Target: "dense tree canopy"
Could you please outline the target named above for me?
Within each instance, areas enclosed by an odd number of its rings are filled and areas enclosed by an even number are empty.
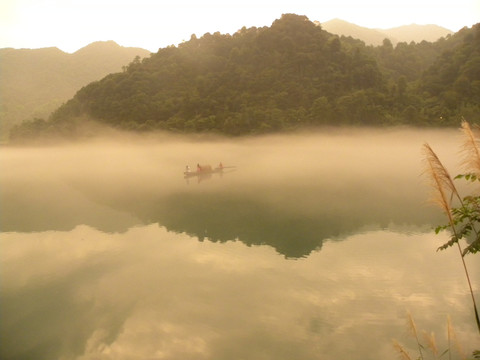
[[[267,28],[243,28],[233,35],[213,34],[208,33],[199,38],[193,35],[190,40],[179,45],[164,48],[144,59],[137,58],[120,73],[112,74],[81,89],[75,96],[56,111],[47,122],[38,120],[12,130],[12,140],[33,133],[57,133],[74,134],[78,125],[86,118],[118,128],[142,131],[159,129],[180,132],[215,132],[233,135],[261,133],[328,124],[380,125],[399,124],[434,125],[454,125],[464,116],[474,123],[480,117],[480,24],[433,43],[401,43],[394,47],[388,39],[379,47],[366,46],[362,41],[330,34],[303,16],[286,14]]]

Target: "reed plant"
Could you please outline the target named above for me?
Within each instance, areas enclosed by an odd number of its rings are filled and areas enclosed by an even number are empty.
[[[445,359],[451,360],[456,359],[466,360],[468,359],[463,350],[462,346],[458,340],[451,322],[450,316],[447,319],[447,329],[446,333],[448,342],[446,347],[441,353],[433,332],[429,333],[423,330],[420,333],[419,331],[413,317],[409,311],[407,314],[407,329],[410,336],[414,339],[418,354],[413,355],[401,344],[397,340],[393,340],[393,347],[399,355],[400,359],[405,360],[423,360],[432,359],[436,360]],[[477,354],[475,351],[472,355],[474,359],[478,359]],[[419,335],[423,333],[423,337]]]
[[[480,151],[477,137],[467,122],[463,119],[461,128],[465,139],[462,148],[462,167],[467,172],[458,175],[453,179],[430,145],[424,143],[423,148],[425,163],[425,172],[431,182],[432,188],[434,190],[432,199],[443,211],[446,215],[448,222],[436,228],[436,233],[446,230],[450,231],[450,240],[440,246],[437,250],[443,250],[453,246],[457,248],[461,259],[471,296],[477,327],[480,335],[480,320],[469,272],[464,257],[468,254],[474,254],[480,251],[480,238],[479,234],[480,224],[480,195],[475,193],[461,196],[455,184],[454,179],[462,179],[468,182],[480,182]]]

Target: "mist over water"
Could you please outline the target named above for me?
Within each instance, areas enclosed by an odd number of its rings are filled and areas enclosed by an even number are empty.
[[[447,130],[337,128],[316,132],[234,139],[169,136],[131,136],[123,134],[82,143],[28,147],[5,147],[0,149],[0,178],[1,350],[1,358],[100,359],[330,359],[334,358],[369,359],[394,358],[390,339],[397,338],[415,353],[405,334],[405,310],[411,310],[420,326],[436,333],[439,342],[445,339],[446,314],[451,315],[465,350],[474,349],[475,329],[466,286],[455,252],[434,252],[447,235],[433,235],[432,228],[445,222],[441,212],[427,203],[429,190],[423,177],[421,145],[428,141],[453,175],[458,171],[459,132]],[[226,168],[223,173],[185,179],[183,173],[187,164],[194,170],[197,163],[217,166],[221,161]],[[479,273],[479,264],[468,258],[472,273]]]
[[[457,146],[457,139],[453,132],[408,130],[387,131],[368,129],[337,129],[322,133],[261,137],[235,140],[229,139],[206,140],[160,136],[156,138],[138,137],[69,145],[29,148],[3,148],[0,157],[2,169],[1,182],[4,211],[1,220],[2,229],[10,231],[50,230],[69,229],[79,224],[87,224],[106,231],[123,231],[134,223],[145,224],[148,208],[160,206],[167,203],[172,207],[182,207],[175,202],[187,201],[188,209],[174,209],[188,213],[197,202],[204,202],[206,209],[209,202],[230,201],[232,208],[248,201],[254,208],[267,207],[280,215],[299,217],[348,217],[361,225],[397,223],[416,225],[427,225],[435,211],[425,206],[426,194],[425,181],[421,177],[421,144],[427,140],[441,144],[440,150]],[[195,169],[197,163],[217,166],[221,161],[226,168],[223,174],[214,174],[210,177],[183,179],[186,164]],[[399,209],[399,204],[412,207],[407,211]],[[118,221],[108,224],[113,215],[119,216]],[[107,212],[105,225],[99,219]],[[447,153],[447,162],[451,161],[451,154]],[[162,226],[162,219],[151,219],[159,222]],[[22,212],[14,211],[22,207]]]

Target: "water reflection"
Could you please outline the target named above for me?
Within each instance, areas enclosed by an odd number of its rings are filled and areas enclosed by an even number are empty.
[[[443,221],[440,213],[425,205],[426,189],[419,176],[421,172],[419,147],[426,133],[403,130],[395,133],[359,131],[333,134],[259,138],[254,140],[205,142],[169,141],[145,143],[113,143],[30,149],[6,149],[0,154],[3,171],[0,177],[0,190],[2,213],[0,224],[2,231],[20,232],[73,229],[78,225],[85,224],[106,232],[124,232],[133,226],[157,223],[172,231],[214,241],[240,240],[248,245],[268,244],[287,257],[302,257],[321,247],[325,238],[345,237],[363,228],[380,229],[403,225],[429,230],[432,225]],[[219,152],[225,164],[236,165],[234,172],[186,184],[183,176],[185,159],[220,159]],[[434,137],[442,139],[443,145],[456,142],[441,132]]]
[[[188,139],[155,138],[33,148],[3,148],[0,152],[0,262],[2,278],[0,296],[0,354],[2,359],[265,359],[392,359],[391,337],[403,339],[406,308],[411,309],[421,327],[436,333],[440,344],[447,314],[452,316],[459,338],[467,349],[474,346],[475,329],[463,273],[454,252],[434,253],[441,240],[430,232],[433,225],[443,222],[440,212],[424,204],[427,191],[420,178],[420,145],[428,138],[449,168],[458,142],[451,131],[389,131],[341,129],[333,133],[267,137],[252,139],[203,141]],[[219,161],[236,166],[236,172],[188,183],[183,178],[185,163]],[[478,262],[468,264],[473,274],[480,271]]]
[[[380,231],[351,236],[341,242],[326,242],[322,250],[300,261],[286,261],[271,248],[263,246],[248,247],[239,242],[219,243],[201,243],[186,235],[173,234],[155,225],[133,228],[122,234],[106,234],[83,225],[69,232],[45,232],[33,234],[2,234],[1,358],[98,359],[224,359],[228,358],[307,359],[378,359],[393,358],[391,338],[405,339],[405,309],[412,309],[419,326],[436,333],[439,343],[445,343],[444,328],[447,312],[454,320],[458,336],[466,350],[475,345],[475,326],[468,307],[468,294],[463,283],[461,269],[451,252],[435,253],[436,238],[431,235],[408,236]]]

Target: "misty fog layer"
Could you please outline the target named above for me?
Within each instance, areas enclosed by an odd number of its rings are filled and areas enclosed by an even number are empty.
[[[449,234],[434,235],[432,228],[445,222],[440,211],[427,203],[430,192],[422,175],[421,146],[427,140],[452,173],[456,174],[460,140],[456,131],[334,129],[316,133],[235,139],[118,135],[85,143],[31,147],[5,147],[0,149],[0,288],[0,357],[11,359],[115,360],[144,359],[308,359],[389,359],[395,356],[390,340],[395,337],[414,355],[416,347],[405,333],[405,312],[410,309],[420,329],[435,332],[439,344],[446,345],[446,314],[451,315],[459,339],[466,352],[471,350],[477,335],[462,270],[455,251],[434,252]],[[184,179],[187,164],[193,171],[198,163],[216,166],[222,161],[224,172]],[[465,259],[473,275],[480,273],[479,263],[472,258]]]
[[[458,138],[454,131],[442,131],[350,129],[336,129],[319,133],[237,139],[197,139],[162,136],[154,137],[122,137],[115,140],[99,140],[82,144],[28,148],[4,148],[0,153],[1,172],[0,177],[2,213],[0,220],[2,231],[27,231],[66,230],[85,224],[106,232],[123,232],[134,225],[156,223],[174,232],[185,232],[197,237],[223,241],[238,239],[250,244],[265,243],[272,245],[287,255],[301,256],[320,246],[323,239],[347,235],[362,228],[413,227],[430,229],[432,225],[441,220],[441,213],[427,204],[428,190],[422,177],[421,145],[426,140],[445,157],[446,163],[454,163]],[[222,174],[184,179],[183,174],[187,165],[194,170],[197,163],[216,166],[221,162],[226,168]],[[306,247],[290,254],[289,242],[301,237]]]

